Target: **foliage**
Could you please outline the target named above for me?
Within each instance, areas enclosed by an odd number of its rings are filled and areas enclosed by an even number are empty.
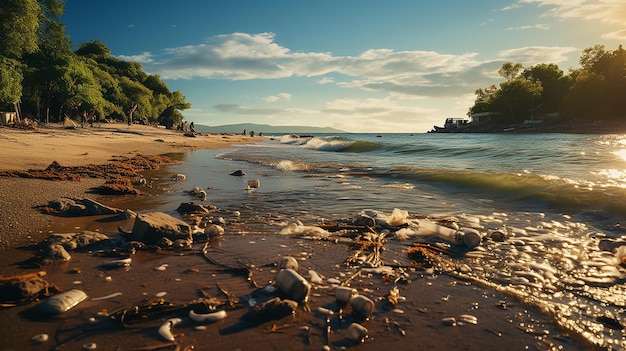
[[[600,44],[582,51],[580,58],[580,69],[572,70],[566,76],[556,64],[539,64],[525,69],[520,63],[505,62],[498,73],[506,80],[498,85],[475,90],[475,103],[469,110],[469,114],[484,112],[498,112],[502,118],[494,122],[507,123],[519,123],[528,118],[545,118],[549,115],[559,115],[561,120],[577,120],[586,121],[611,120],[626,121],[626,51],[620,46],[614,51],[607,50]]]
[[[22,83],[23,77],[21,71],[20,63],[16,60],[0,56],[0,104],[5,105],[14,104],[18,102],[22,94]]]
[[[102,42],[94,41],[81,44],[74,52],[71,41],[59,19],[63,15],[65,0],[3,0],[0,4],[0,24],[2,28],[0,36],[0,91],[0,109],[21,101],[23,112],[33,118],[46,121],[60,121],[66,117],[78,119],[88,117],[126,120],[130,123],[134,115],[153,123],[157,122],[170,127],[179,124],[183,118],[179,111],[191,107],[179,91],[171,92],[158,75],[149,75],[144,72],[141,64],[122,60],[111,55],[111,50]]]
[[[0,3],[0,44],[0,55],[9,58],[18,59],[25,53],[33,52],[37,50],[37,31],[44,14],[42,9],[36,0],[3,0]]]

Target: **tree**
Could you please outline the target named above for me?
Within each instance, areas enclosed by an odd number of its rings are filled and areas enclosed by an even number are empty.
[[[558,65],[554,64],[539,64],[526,69],[522,73],[522,77],[533,82],[539,82],[543,88],[539,104],[540,106],[540,111],[547,112],[555,112],[561,109],[563,102],[563,98],[568,92],[572,84],[571,80],[563,75],[563,71],[559,69]]]
[[[129,124],[133,123],[133,115],[137,110],[148,117],[151,113],[151,103],[152,91],[140,83],[132,80],[127,77],[121,77],[120,82],[120,87],[124,97],[122,103],[123,111],[127,111],[126,117]]]
[[[499,74],[509,82],[518,77],[520,72],[523,68],[523,65],[520,63],[505,62],[502,66],[498,71]]]
[[[100,58],[106,58],[110,56],[111,52],[109,48],[105,44],[101,42],[96,40],[97,41],[92,41],[81,44],[75,52],[77,55],[82,56],[93,58],[95,59]]]
[[[495,104],[506,107],[508,111],[501,111],[504,113],[510,113],[511,122],[516,123],[521,122],[528,113],[536,108],[540,101],[542,90],[541,82],[533,82],[524,78],[518,78],[503,83],[500,85],[500,89],[496,95]]]
[[[11,105],[15,106],[19,101],[22,95],[22,84],[23,78],[21,64],[16,60],[1,56],[0,57],[0,109],[6,106]]]
[[[37,38],[37,32],[43,17],[44,13],[37,0],[3,0],[0,3],[0,44],[0,55],[8,58],[17,59],[21,58],[23,54],[35,52],[38,48]]]

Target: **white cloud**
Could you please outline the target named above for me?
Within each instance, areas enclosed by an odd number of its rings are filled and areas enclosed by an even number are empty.
[[[264,100],[267,102],[276,102],[282,100],[287,101],[291,100],[292,96],[292,94],[286,93],[279,93],[279,94],[272,96],[268,96],[263,99]]]
[[[545,24],[537,24],[533,25],[529,25],[514,27],[510,27],[505,30],[527,30],[531,29],[548,30],[549,28],[549,26]]]
[[[334,56],[330,53],[306,52],[294,52],[274,42],[274,33],[255,34],[234,33],[212,37],[198,45],[166,49],[161,54],[145,53],[133,56],[120,56],[121,58],[141,62],[146,72],[159,74],[163,79],[216,79],[235,80],[258,79],[277,79],[293,77],[322,77],[315,82],[322,84],[334,83],[334,79],[324,75],[332,74],[345,77],[337,85],[341,87],[381,92],[389,94],[422,97],[454,97],[497,82],[499,78],[497,71],[505,61],[521,62],[526,65],[541,63],[560,63],[568,60],[567,55],[576,49],[569,47],[527,47],[502,51],[498,57],[487,60],[480,60],[477,53],[445,54],[432,51],[396,51],[389,49],[371,49],[354,56]],[[268,102],[291,99],[290,95],[284,93],[264,98]],[[238,114],[250,111],[240,110]]]
[[[117,56],[118,58],[126,61],[137,62],[143,64],[149,63],[153,63],[154,61],[152,54],[149,52],[143,52],[143,53],[135,55],[121,55]]]
[[[323,77],[323,78],[317,81],[317,83],[322,85],[326,84],[330,84],[334,83],[334,79],[331,77]]]
[[[556,47],[530,46],[532,47],[517,48],[503,51],[499,53],[499,57],[507,61],[518,62],[528,66],[540,63],[556,63],[556,64],[568,61],[569,59],[566,55],[579,50],[572,47]]]
[[[603,34],[602,37],[602,38],[609,39],[626,40],[626,29],[620,29],[622,30],[617,30],[612,32]]]
[[[626,20],[626,1],[622,0],[520,0],[520,3],[532,3],[536,4],[540,7],[548,8],[544,15],[562,19],[581,19],[592,22],[598,22],[616,24],[623,24]]]

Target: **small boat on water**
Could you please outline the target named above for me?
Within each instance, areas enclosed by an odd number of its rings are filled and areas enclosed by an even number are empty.
[[[469,125],[469,120],[462,118],[447,118],[444,123],[444,127],[434,126],[430,133],[442,133],[457,132],[461,132],[467,129]]]

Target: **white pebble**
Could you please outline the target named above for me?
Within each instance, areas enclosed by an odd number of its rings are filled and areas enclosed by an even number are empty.
[[[39,334],[32,337],[32,341],[36,343],[42,343],[48,340],[49,338],[48,334]]]
[[[166,293],[168,292],[166,292],[162,291],[164,292],[159,292],[156,294],[154,295],[157,297],[162,297],[168,294]]]
[[[335,278],[328,278],[327,281],[329,284],[340,284],[341,282],[341,281]]]
[[[87,343],[82,346],[82,349],[88,351],[95,350],[97,349],[97,345],[94,343]]]

